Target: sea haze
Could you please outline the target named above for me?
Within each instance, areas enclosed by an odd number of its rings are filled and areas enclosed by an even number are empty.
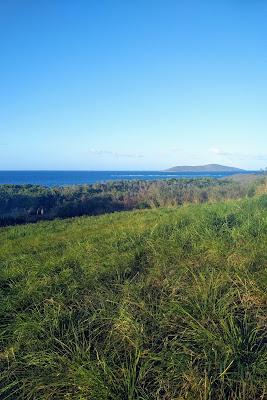
[[[152,180],[178,178],[188,178],[211,177],[219,178],[228,176],[234,174],[229,172],[221,173],[180,173],[172,172],[150,171],[0,171],[0,184],[33,184],[47,186],[49,187],[54,186],[76,185],[85,184],[100,183],[115,180]]]

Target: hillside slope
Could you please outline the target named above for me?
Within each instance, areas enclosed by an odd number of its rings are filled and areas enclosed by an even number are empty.
[[[263,399],[266,393],[267,366],[266,335],[267,196],[262,196],[256,199],[201,206],[187,206],[176,209],[163,209],[116,213],[97,217],[86,217],[5,228],[0,228],[0,346],[0,399],[38,399],[121,400],[125,399],[153,400],[195,399],[238,400]]]
[[[206,164],[208,165],[194,166],[177,166],[167,169],[166,172],[236,172],[236,173],[244,171],[244,170],[235,167],[227,166],[216,164]]]

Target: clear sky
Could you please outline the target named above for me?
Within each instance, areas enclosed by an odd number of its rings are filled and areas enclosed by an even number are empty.
[[[260,0],[48,0],[0,0],[0,169],[12,169],[155,170],[175,165],[217,163],[255,169],[267,167],[267,1]]]

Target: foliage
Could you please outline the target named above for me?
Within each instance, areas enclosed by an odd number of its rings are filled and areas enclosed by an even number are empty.
[[[251,176],[252,180],[242,174],[242,179],[233,180],[229,179],[223,180],[207,178],[195,179],[171,179],[159,181],[117,181],[100,184],[49,188],[41,186],[29,185],[0,185],[0,226],[29,222],[34,222],[39,220],[70,217],[86,215],[95,215],[117,211],[147,208],[176,206],[187,203],[201,203],[229,199],[235,199],[255,194],[258,184],[257,177]]]
[[[267,195],[261,197],[216,204],[188,205],[178,208],[143,210],[110,214],[102,216],[50,221],[0,229],[0,308],[1,318],[0,341],[0,398],[5,399],[138,400],[181,400],[185,399],[222,400],[245,400],[264,399],[266,395],[267,367],[266,336]]]

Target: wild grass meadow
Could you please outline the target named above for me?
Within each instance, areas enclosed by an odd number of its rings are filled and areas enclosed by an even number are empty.
[[[0,228],[0,310],[1,316],[0,339],[0,398],[14,400],[46,400],[51,399],[88,400],[265,400],[267,395],[266,309],[267,257],[267,196],[263,194],[255,198],[200,205],[186,205],[179,208],[144,210],[117,213],[94,217],[85,217]]]

